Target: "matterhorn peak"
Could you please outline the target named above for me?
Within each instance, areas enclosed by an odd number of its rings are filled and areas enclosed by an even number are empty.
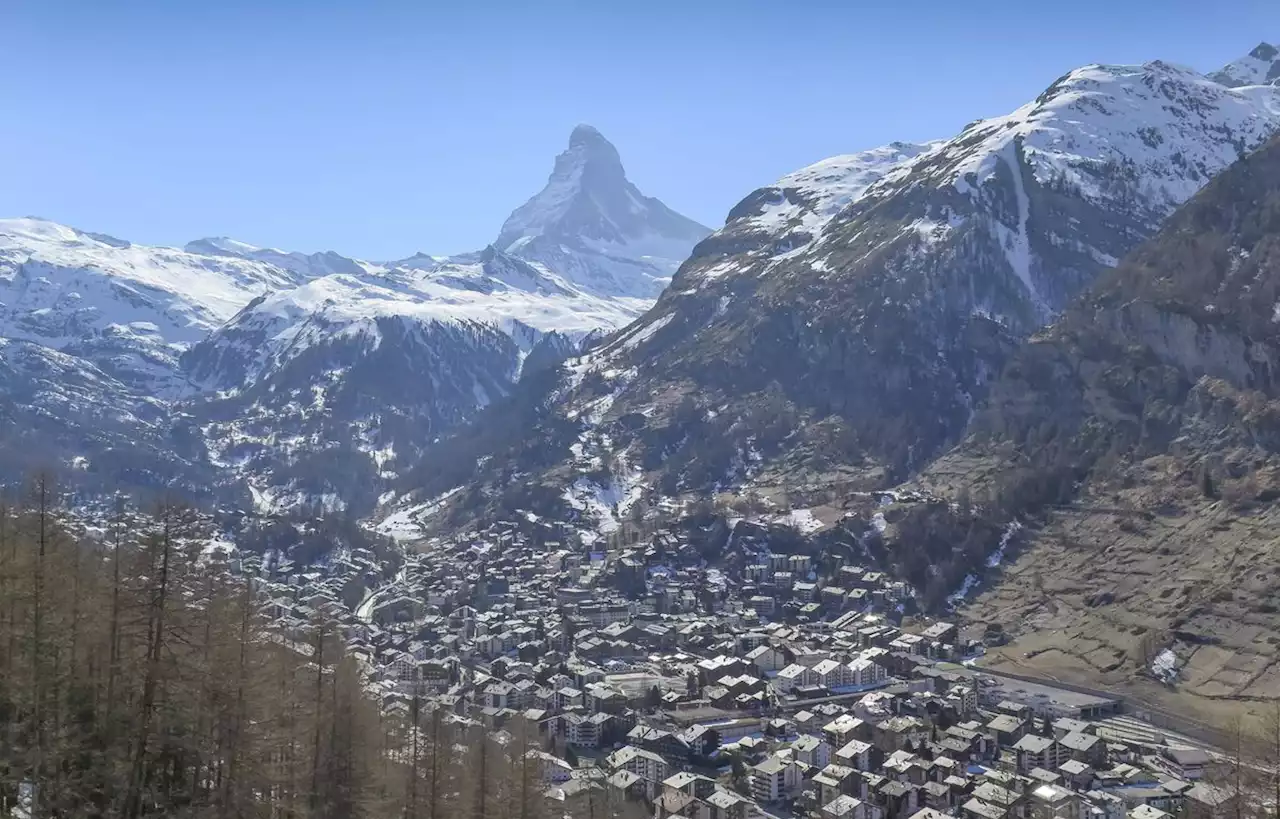
[[[711,232],[667,207],[660,201],[642,194],[627,178],[617,149],[594,127],[581,123],[571,131],[567,149],[558,155],[545,188],[509,215],[493,245],[497,250],[541,263],[596,295],[656,297],[670,275],[696,243]]]
[[[616,157],[616,149],[603,135],[599,130],[588,124],[583,123],[575,126],[570,135],[569,144],[570,151],[576,148],[593,149],[605,149],[613,152]]]
[[[557,178],[575,184],[580,188],[604,188],[625,186],[627,181],[618,151],[599,131],[590,125],[578,124],[571,133],[567,149],[558,156],[550,181],[554,182]]]
[[[1276,84],[1280,83],[1280,49],[1268,42],[1262,42],[1245,56],[1226,65],[1220,70],[1209,75],[1210,79],[1230,87]]]
[[[1268,61],[1273,61],[1280,56],[1280,50],[1275,46],[1264,41],[1257,46],[1254,50],[1250,52],[1249,56],[1259,60]]]

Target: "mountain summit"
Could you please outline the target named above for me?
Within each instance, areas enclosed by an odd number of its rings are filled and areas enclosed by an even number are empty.
[[[558,384],[528,399],[556,417],[523,434],[522,447],[453,454],[443,450],[424,460],[482,463],[479,472],[422,477],[423,500],[465,483],[484,482],[483,506],[459,498],[448,520],[521,513],[574,521],[591,539],[617,530],[631,506],[599,504],[597,498],[639,498],[650,507],[673,500],[738,491],[744,497],[802,485],[843,497],[855,490],[887,490],[920,471],[959,441],[1012,352],[1055,317],[1218,173],[1280,131],[1280,88],[1263,85],[1234,88],[1165,61],[1139,65],[1088,65],[1055,79],[1037,98],[1003,116],[973,122],[949,139],[925,144],[899,143],[827,160],[755,191],[733,208],[724,227],[699,243],[668,289],[642,318],[565,369]],[[931,584],[944,592],[959,585],[968,567],[956,561],[959,576]],[[519,469],[542,496],[507,484]]]
[[[711,230],[672,210],[657,199],[645,196],[627,178],[617,150],[599,131],[588,125],[577,125],[570,135],[568,148],[558,156],[545,188],[510,214],[494,244],[496,248],[545,265],[596,295],[655,298],[696,243],[709,234]]]
[[[1211,79],[1229,87],[1238,87],[1269,84],[1280,84],[1280,48],[1264,41],[1244,57],[1230,63],[1217,72],[1209,75]]]

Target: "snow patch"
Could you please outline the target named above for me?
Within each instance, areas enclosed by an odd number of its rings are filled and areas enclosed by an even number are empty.
[[[997,547],[987,559],[985,565],[989,568],[995,568],[1000,566],[1003,562],[1006,549],[1013,536],[1023,528],[1021,523],[1017,521],[1012,521],[1006,527],[998,543]]]
[[[966,600],[969,594],[979,581],[978,575],[973,574],[967,574],[960,587],[947,598],[947,603],[949,607],[954,608]]]
[[[1164,648],[1150,664],[1150,670],[1153,676],[1168,684],[1172,684],[1176,679],[1179,667],[1179,662],[1175,653],[1170,648]]]
[[[620,459],[611,480],[602,485],[588,478],[579,478],[563,493],[563,497],[570,507],[580,513],[581,520],[597,533],[607,535],[618,531],[622,522],[627,518],[634,506],[644,495],[643,473],[637,468],[627,464],[624,457]]]
[[[623,338],[615,345],[611,346],[610,350],[631,350],[653,337],[656,333],[671,322],[674,317],[674,313],[668,313],[643,325]]]
[[[448,500],[463,490],[465,486],[457,486],[425,502],[395,512],[373,526],[373,531],[397,541],[417,540],[423,537],[423,525],[426,520],[443,509]]]

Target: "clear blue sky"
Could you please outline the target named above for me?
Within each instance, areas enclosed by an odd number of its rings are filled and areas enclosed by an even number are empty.
[[[1008,112],[1077,64],[1161,58],[1209,70],[1248,51],[1262,39],[1280,40],[1280,9],[1273,0],[1238,0],[1220,4],[1174,0],[964,0],[786,0],[662,0],[399,2],[367,0],[1,0],[0,215],[37,215],[144,243],[177,244],[205,235],[229,235],[253,243],[307,251],[325,249],[376,259],[477,249],[495,237],[505,216],[541,186],[575,123],[592,123],[617,145],[630,176],[646,193],[713,227],[751,189],[820,158],[885,143],[948,136],[971,119]]]

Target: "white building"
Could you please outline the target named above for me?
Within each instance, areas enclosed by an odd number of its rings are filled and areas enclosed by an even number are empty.
[[[783,670],[787,666],[786,656],[780,651],[769,645],[765,644],[756,647],[749,651],[746,656],[747,660],[754,664],[761,674]]]
[[[811,669],[801,665],[793,664],[785,667],[773,678],[773,685],[778,691],[787,693],[800,686],[812,684],[811,680],[816,677]]]
[[[868,686],[885,682],[888,678],[888,672],[884,667],[866,658],[860,658],[852,661],[846,665],[846,670],[849,681],[847,685]]]
[[[829,688],[841,687],[849,684],[848,679],[849,670],[847,666],[833,659],[826,659],[814,666],[813,671],[817,677],[820,684]]]
[[[798,788],[801,782],[800,767],[793,761],[784,759],[776,755],[772,755],[750,768],[751,794],[759,802],[771,802],[778,801]]]
[[[831,754],[831,746],[825,739],[812,735],[802,735],[791,744],[792,754],[794,759],[815,768],[825,768],[829,762]]]

